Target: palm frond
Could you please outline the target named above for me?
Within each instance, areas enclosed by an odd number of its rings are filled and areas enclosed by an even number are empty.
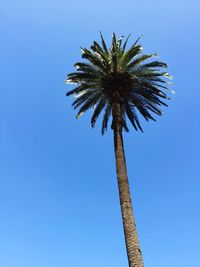
[[[122,35],[117,41],[117,49],[120,50],[121,50],[121,48],[122,42],[124,37]]]
[[[124,43],[122,50],[122,54],[124,54],[128,41],[131,35],[132,34],[129,34]]]
[[[122,128],[127,132],[129,132],[129,129],[126,122],[126,114],[124,111],[122,115],[123,117]]]
[[[142,49],[142,46],[140,45],[136,45],[138,46],[132,46],[123,56],[121,60],[120,65],[123,67],[127,66],[130,61],[137,55],[140,53],[141,53]]]
[[[103,136],[106,130],[107,132],[108,121],[111,114],[111,108],[110,104],[107,104],[104,114],[102,122],[102,128],[101,132]]]
[[[88,63],[78,62],[74,64],[74,68],[75,66],[78,72],[87,72],[92,73],[99,74],[99,70],[98,70],[92,65]]]
[[[148,121],[150,119],[154,121],[156,121],[151,115],[148,111],[147,107],[144,105],[138,103],[137,102],[136,107],[139,111],[141,114],[145,119],[146,120]]]
[[[84,112],[85,112],[90,108],[96,104],[100,98],[100,96],[101,95],[98,94],[94,95],[86,100],[84,104],[82,105],[77,114],[76,117],[78,120],[81,117]]]
[[[81,83],[93,80],[99,77],[98,76],[95,72],[75,72],[77,73],[72,73],[68,74],[68,79],[69,79],[74,82],[77,83]]]
[[[106,66],[108,66],[109,62],[108,56],[107,55],[103,50],[98,43],[94,41],[93,46],[92,44],[91,49],[98,58],[103,61]]]
[[[156,67],[161,68],[167,68],[167,64],[163,62],[158,61],[154,61],[150,63],[148,63],[143,65],[142,67],[147,68],[149,68],[153,67],[154,69],[154,67],[158,68]]]
[[[105,42],[103,36],[101,32],[100,31],[101,43],[102,41],[102,46],[106,54],[108,55],[108,50]]]
[[[72,108],[73,106],[75,110],[77,108],[84,103],[88,98],[94,95],[94,92],[88,91],[84,92],[81,96],[79,96],[73,101],[72,106]]]
[[[99,101],[99,102],[96,107],[93,113],[93,115],[91,119],[91,123],[92,129],[95,125],[96,121],[98,118],[101,112],[104,108],[106,104],[105,98],[101,98]]]
[[[84,48],[82,48],[82,53],[83,51],[82,58],[83,58],[87,59],[89,62],[102,71],[105,72],[107,67],[109,66],[105,65],[105,62],[100,59],[89,51],[88,49]]]
[[[139,57],[133,61],[129,64],[128,63],[127,68],[128,70],[134,67],[139,64],[142,64],[140,63],[152,57],[154,57],[158,55],[154,53],[154,54],[147,55],[143,55]]]
[[[138,130],[138,127],[142,133],[143,131],[143,130],[140,124],[135,111],[134,108],[134,106],[129,104],[128,102],[123,103],[125,104],[125,111],[130,121],[135,129],[136,130]]]
[[[74,94],[78,94],[86,90],[87,88],[88,90],[88,85],[84,84],[80,84],[82,85],[78,86],[72,90],[71,90],[65,94],[67,95],[65,96],[69,96]]]
[[[117,49],[116,36],[114,32],[113,35],[112,40],[111,53],[110,51],[111,55],[111,59],[113,60],[111,60],[113,69],[114,74],[115,73],[117,69]]]

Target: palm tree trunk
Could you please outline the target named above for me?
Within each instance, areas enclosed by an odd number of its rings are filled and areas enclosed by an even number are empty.
[[[122,115],[121,108],[119,103],[113,103],[112,108],[112,115],[113,117],[112,128],[114,132],[114,143],[116,164],[116,168],[118,183],[121,211],[123,223],[124,233],[127,253],[128,259],[129,267],[143,267],[143,261],[139,243],[133,211],[132,206],[129,187],[128,179],[127,174],[125,157],[124,150],[122,132]]]

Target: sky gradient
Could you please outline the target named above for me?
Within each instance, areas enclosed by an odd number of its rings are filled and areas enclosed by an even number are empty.
[[[63,83],[68,73],[74,70],[73,64],[81,58],[80,46],[89,47],[93,40],[100,40],[99,31],[103,31],[106,41],[110,43],[112,31],[118,36],[131,34],[130,44],[134,42],[139,35],[144,35],[140,42],[144,48],[145,53],[158,53],[161,61],[167,62],[169,66],[168,72],[174,76],[174,89],[177,94],[171,96],[174,100],[169,102],[169,107],[164,109],[164,116],[155,122],[146,122],[141,119],[144,134],[131,130],[129,134],[124,133],[125,150],[133,204],[145,266],[150,267],[199,267],[200,235],[200,221],[199,136],[200,127],[199,120],[200,108],[199,104],[200,92],[198,83],[199,67],[200,28],[199,1],[157,1],[105,1],[95,2],[90,0],[80,1],[40,1],[10,0],[2,2],[0,25],[2,40],[0,44],[1,52],[0,82],[1,92],[0,173],[0,267],[128,267],[127,263],[116,180],[112,131],[110,129],[104,137],[100,134],[101,121],[97,122],[95,129],[90,129],[90,111],[79,120],[75,119],[76,112],[71,109],[71,98],[66,98],[64,93],[72,87]]]

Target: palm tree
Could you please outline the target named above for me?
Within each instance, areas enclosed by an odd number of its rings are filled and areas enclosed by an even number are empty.
[[[101,33],[100,32],[101,41],[101,45],[95,41],[93,43],[89,50],[85,48],[81,48],[82,52],[82,58],[86,60],[85,62],[79,62],[74,65],[78,72],[70,73],[65,81],[67,84],[76,84],[75,88],[65,94],[68,96],[73,95],[75,99],[72,104],[74,109],[80,108],[76,117],[79,118],[84,112],[93,107],[94,109],[91,121],[91,126],[94,127],[97,119],[102,111],[104,111],[102,125],[102,135],[107,129],[109,118],[112,115],[112,122],[111,127],[114,133],[114,144],[116,164],[116,171],[117,175],[121,209],[125,239],[129,267],[140,267],[144,266],[138,238],[131,200],[127,174],[122,132],[129,131],[126,119],[127,117],[135,129],[143,131],[137,115],[137,110],[147,120],[155,120],[151,114],[154,113],[158,115],[162,115],[160,105],[168,106],[161,99],[169,99],[163,89],[169,90],[164,84],[172,84],[165,79],[172,77],[165,71],[160,70],[168,67],[165,63],[158,61],[145,61],[158,55],[154,54],[141,54],[142,50],[142,46],[138,44],[139,38],[130,48],[126,50],[127,43],[130,36],[123,43],[123,37],[116,39],[115,33],[113,33],[111,46],[108,50],[108,48]]]

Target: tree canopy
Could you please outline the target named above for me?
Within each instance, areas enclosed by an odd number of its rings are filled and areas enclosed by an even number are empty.
[[[90,49],[81,48],[82,54],[82,58],[86,60],[83,62],[78,62],[74,65],[78,71],[68,74],[65,82],[69,84],[77,84],[74,89],[67,92],[67,96],[73,95],[74,99],[72,105],[74,109],[79,108],[76,118],[80,118],[82,114],[92,107],[94,108],[93,114],[91,120],[91,126],[94,127],[97,120],[103,110],[102,131],[103,135],[107,129],[109,118],[112,111],[112,102],[118,101],[121,107],[123,120],[122,125],[123,130],[129,131],[127,124],[127,118],[136,130],[143,131],[138,116],[138,112],[147,120],[155,120],[152,114],[162,115],[161,105],[167,106],[166,100],[170,100],[166,93],[167,90],[173,93],[169,88],[172,83],[167,80],[172,79],[166,70],[168,65],[162,61],[151,60],[159,55],[155,54],[143,54],[143,50],[142,45],[138,44],[139,38],[126,50],[130,34],[123,43],[123,36],[117,39],[115,33],[113,33],[111,46],[108,48],[102,34],[100,32],[101,43],[94,41]]]

